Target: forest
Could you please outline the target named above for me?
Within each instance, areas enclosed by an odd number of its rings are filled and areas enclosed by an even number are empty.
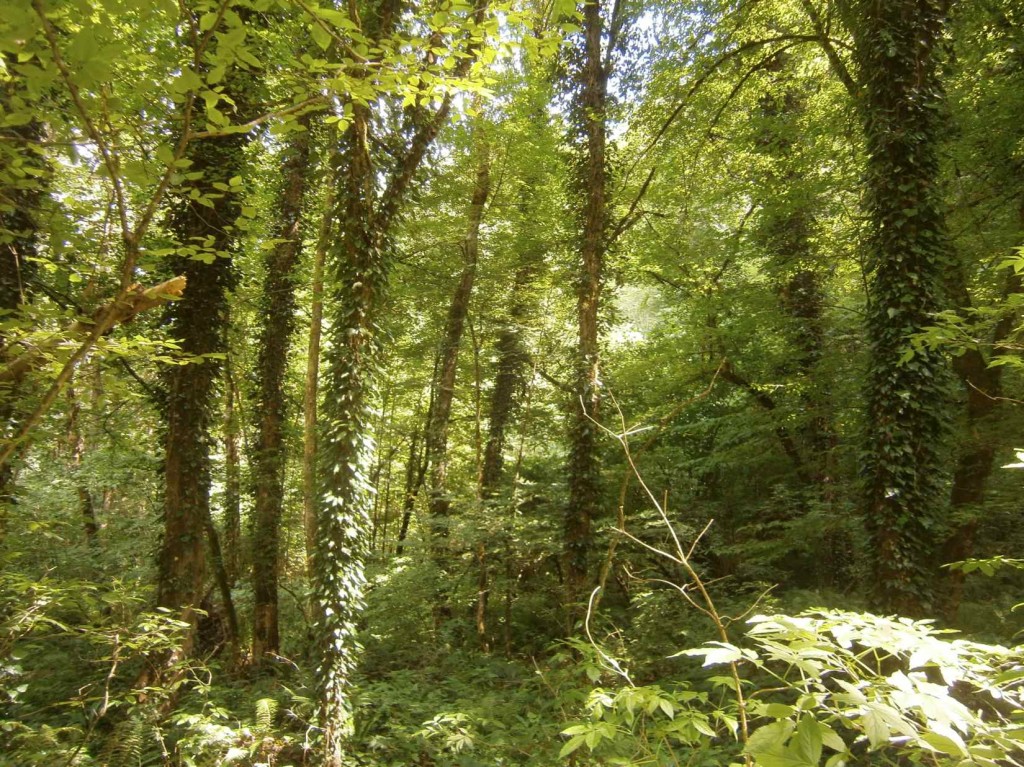
[[[909,767],[1024,766],[1024,531],[1020,525],[1024,456],[1024,1],[994,0],[1,0],[0,34],[0,767],[598,767]]]

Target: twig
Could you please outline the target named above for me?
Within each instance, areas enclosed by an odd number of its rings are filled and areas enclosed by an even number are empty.
[[[595,597],[600,589],[596,587],[592,592],[588,601],[588,608],[585,615],[584,624],[585,633],[592,646],[598,653],[607,666],[624,679],[631,687],[635,686],[628,674],[620,665],[616,660],[603,651],[593,637],[590,628],[590,620],[593,610]]]
[[[687,407],[709,396],[720,374],[726,365],[728,360],[723,359],[707,387],[703,392],[680,403],[658,421],[655,432],[634,452],[634,458],[638,457],[656,441],[665,427],[680,413]],[[619,499],[617,511],[618,532],[625,532],[625,506],[629,485],[633,475],[631,471],[625,471],[620,488]],[[614,561],[614,557],[618,541],[617,536],[611,536],[607,553],[599,575],[598,583],[602,595]],[[623,425],[623,434],[628,433],[620,416],[620,421]],[[703,535],[703,531],[694,542],[694,547]],[[596,604],[600,605],[600,594]]]
[[[727,624],[719,612],[702,578],[693,565],[665,511],[665,507],[646,483],[637,467],[629,445],[629,432],[625,427],[625,420],[622,410],[614,396],[609,396],[617,411],[623,428],[622,433],[616,434],[585,412],[586,417],[600,429],[620,443],[630,469],[669,532],[675,547],[675,553],[664,552],[641,541],[626,531],[622,533],[646,548],[682,566],[700,595],[705,607],[703,611],[713,623],[721,642],[731,645]],[[733,661],[728,664],[734,684],[734,696],[736,701],[742,743],[746,744],[749,738],[749,728],[745,696],[743,692],[737,662]],[[745,753],[745,763],[750,767],[753,763],[752,758]],[[682,587],[675,586],[692,603]]]

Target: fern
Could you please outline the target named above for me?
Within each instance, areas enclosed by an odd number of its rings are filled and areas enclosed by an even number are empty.
[[[117,723],[104,751],[102,763],[110,767],[137,767],[141,764],[143,745],[145,733],[145,721],[141,716],[133,715]]]
[[[270,734],[279,706],[278,701],[272,698],[261,698],[256,701],[255,706],[255,725],[256,733],[260,736]]]

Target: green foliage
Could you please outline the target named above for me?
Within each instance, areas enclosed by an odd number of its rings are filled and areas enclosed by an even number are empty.
[[[902,604],[948,596],[947,620],[996,644],[1020,629],[1019,477],[997,471],[1021,436],[1020,308],[1024,18],[1017,2],[960,3],[947,21],[938,2],[663,0],[602,4],[611,86],[608,260],[600,325],[603,397],[614,394],[649,485],[672,488],[660,516],[632,479],[615,443],[603,445],[590,572],[609,567],[592,632],[609,631],[600,648],[566,637],[564,534],[567,384],[571,383],[580,199],[571,180],[579,148],[561,78],[574,64],[563,38],[579,39],[580,2],[492,2],[479,18],[468,0],[416,3],[258,0],[9,0],[0,16],[0,363],[32,350],[40,362],[19,382],[0,381],[0,450],[16,449],[0,474],[0,765],[293,765],[314,763],[310,747],[334,716],[351,736],[345,755],[363,767],[441,766],[591,764],[697,765],[1004,764],[1019,762],[1019,651],[950,638],[928,624],[855,612],[879,586]],[[311,199],[297,220],[309,256],[322,223],[331,257],[321,443],[321,551],[308,572],[300,511],[297,400],[306,363],[302,338],[293,338],[276,405],[258,404],[262,314],[308,324],[308,263],[292,285],[261,291],[275,272],[262,256],[282,244],[281,161],[309,134]],[[242,632],[237,648],[225,645],[203,519],[162,539],[192,546],[208,572],[194,584],[209,609],[198,631],[151,607],[166,488],[167,379],[203,379],[201,427],[184,446],[203,470],[184,472],[231,559],[230,589]],[[424,492],[416,487],[437,344],[442,337],[473,180],[472,130],[488,134],[494,186],[480,233],[481,265],[458,365],[448,440],[444,562],[432,561]],[[196,278],[167,315],[150,311],[96,339],[77,363],[70,396],[44,399],[122,282],[147,284],[174,269],[217,276],[223,293],[175,326],[203,282]],[[268,413],[282,412],[283,450],[270,458],[284,480],[279,542],[248,534],[257,487],[256,432]],[[765,613],[727,639],[676,591],[681,566],[654,551],[675,549],[666,521],[691,540],[714,518],[691,562],[724,614]],[[255,566],[277,575],[281,648],[257,670],[248,664]],[[995,385],[950,387],[944,369],[977,357],[1000,372]],[[158,685],[137,689],[143,670],[187,645],[193,649]],[[498,421],[500,470],[485,487],[482,466]],[[967,468],[980,477],[975,494],[947,514]],[[864,470],[874,478],[883,514],[865,513]],[[214,339],[206,350],[181,342],[186,332]],[[877,576],[878,555],[890,556],[893,578]],[[450,598],[448,616],[430,607],[440,590]],[[210,232],[183,231],[186,213]],[[228,432],[242,456],[228,458]]]
[[[760,767],[818,767],[871,759],[873,764],[927,763],[953,765],[969,763],[993,766],[1015,758],[1024,741],[1017,714],[1021,705],[1021,650],[951,638],[927,622],[837,611],[808,611],[795,616],[761,615],[750,619],[743,648],[720,642],[680,653],[702,657],[705,668],[738,663],[743,672],[747,712],[752,723],[749,736],[740,737],[734,701],[723,706],[714,689],[733,685],[730,677],[711,677],[696,690],[685,685],[668,692],[658,685],[592,690],[585,706],[587,720],[564,729],[563,757],[587,746],[590,764],[669,764],[691,759],[705,763],[712,757],[708,751],[733,742]]]

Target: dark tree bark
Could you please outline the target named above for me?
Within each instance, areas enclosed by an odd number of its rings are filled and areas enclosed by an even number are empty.
[[[166,429],[164,473],[164,532],[158,559],[157,605],[177,612],[182,620],[196,624],[195,608],[202,602],[207,567],[204,544],[210,511],[211,462],[210,453],[216,387],[222,366],[215,356],[225,354],[228,317],[227,294],[235,279],[231,256],[236,222],[242,211],[238,194],[220,191],[214,184],[229,186],[230,179],[244,172],[244,150],[250,139],[249,133],[201,139],[190,146],[191,171],[203,174],[172,200],[173,207],[168,219],[168,228],[182,245],[203,245],[215,255],[211,262],[177,257],[171,266],[186,277],[188,286],[184,299],[170,304],[167,310],[171,336],[178,339],[183,353],[202,359],[198,362],[172,367],[167,376]],[[239,120],[247,119],[249,78],[234,73],[227,78],[228,92],[237,107]],[[181,651],[187,655],[192,649],[188,641]]]
[[[481,495],[486,500],[494,497],[499,489],[504,468],[504,452],[508,430],[516,411],[518,399],[525,388],[529,357],[522,338],[522,326],[532,313],[534,303],[528,299],[526,292],[536,273],[540,254],[535,252],[523,255],[524,264],[516,270],[507,318],[501,323],[495,346],[497,354],[496,373],[489,405],[488,428],[488,438],[485,446],[481,479]]]
[[[1016,313],[1007,313],[997,324],[991,335],[992,353],[988,356],[981,348],[969,348],[953,361],[953,370],[963,385],[966,398],[966,437],[961,440],[950,493],[951,527],[939,551],[940,565],[966,560],[972,556],[988,481],[994,468],[998,444],[991,433],[996,424],[995,417],[1003,403],[1003,366],[990,366],[991,359],[1007,352],[1003,345],[1017,324]],[[942,603],[943,612],[948,621],[955,621],[963,594],[964,571],[950,569],[948,573]],[[968,310],[972,302],[963,279],[950,289],[962,310]],[[1007,278],[1004,296],[1024,292],[1020,274],[1010,273]],[[1022,203],[1020,219],[1024,229],[1024,205]]]
[[[404,555],[404,542],[406,541],[417,497],[425,481],[428,466],[421,449],[421,433],[418,429],[410,436],[410,448],[406,463],[406,474],[405,478],[401,521],[396,541],[395,555],[400,556]]]
[[[599,418],[599,371],[600,367],[599,312],[603,280],[607,210],[606,112],[609,71],[602,53],[604,28],[599,1],[587,1],[583,7],[583,49],[575,117],[584,141],[581,177],[581,192],[584,196],[577,293],[578,343],[576,351],[573,414],[570,429],[570,457],[568,469],[569,502],[564,521],[564,566],[567,603],[571,606],[578,604],[589,583],[589,557],[592,544],[592,524],[600,505],[600,467],[597,448],[598,430],[594,420]]]
[[[32,259],[37,253],[38,220],[47,185],[49,165],[38,143],[43,134],[42,125],[33,120],[21,125],[0,127],[0,249],[0,316],[6,320],[15,317],[32,292],[31,282],[37,271]],[[12,439],[18,432],[19,422],[16,405],[18,380],[0,382],[0,440]],[[18,73],[19,66],[11,54],[4,53],[4,64],[11,77],[0,85],[0,114],[12,114],[23,95]],[[8,507],[12,502],[11,485],[14,469],[8,461],[0,464],[0,543],[4,537]],[[13,356],[6,333],[0,332],[0,363],[6,365]],[[28,175],[23,169],[13,172],[15,166],[27,163],[34,173]]]
[[[849,14],[863,89],[860,106],[867,143],[867,204],[872,228],[868,248],[870,274],[867,330],[870,346],[868,397],[868,444],[865,459],[864,517],[872,546],[877,605],[884,610],[919,615],[930,601],[934,575],[930,570],[937,510],[941,508],[942,449],[948,405],[947,368],[940,352],[913,349],[911,339],[931,322],[930,315],[944,307],[942,281],[951,261],[938,188],[939,166],[937,150],[942,124],[943,89],[939,73],[940,46],[946,27],[948,0],[849,0]]]
[[[213,570],[214,580],[217,586],[223,604],[226,639],[231,651],[231,662],[236,663],[240,654],[238,621],[231,590],[232,584],[225,562],[219,535],[207,504],[206,515],[203,521],[203,528]]]
[[[311,157],[309,134],[310,119],[307,114],[298,121],[305,130],[293,134],[290,145],[285,149],[282,165],[283,182],[278,199],[277,245],[268,253],[265,263],[266,271],[261,302],[262,325],[260,330],[257,370],[257,440],[252,460],[254,481],[253,578],[254,600],[253,629],[253,659],[258,665],[265,654],[278,654],[280,647],[278,620],[278,577],[280,554],[280,528],[284,499],[284,475],[287,455],[282,434],[287,413],[284,383],[291,337],[294,330],[296,271],[301,251],[301,228],[302,206]]]
[[[447,450],[449,425],[454,397],[459,352],[475,279],[479,254],[479,233],[485,205],[490,192],[490,163],[487,147],[482,145],[468,212],[466,233],[460,247],[463,264],[459,280],[450,303],[442,341],[440,346],[432,406],[425,438],[426,459],[430,470],[430,494],[429,509],[431,528],[431,543],[435,560],[443,573],[447,568],[447,555],[445,541],[448,536],[450,500],[447,494],[448,455]],[[448,617],[447,596],[443,591],[438,596],[438,618]]]
[[[233,373],[229,354],[225,367],[225,404],[224,417],[225,483],[223,515],[224,519],[224,565],[229,581],[232,586],[236,583],[240,573],[241,561],[241,473],[239,444],[241,427],[236,409],[238,390]]]

